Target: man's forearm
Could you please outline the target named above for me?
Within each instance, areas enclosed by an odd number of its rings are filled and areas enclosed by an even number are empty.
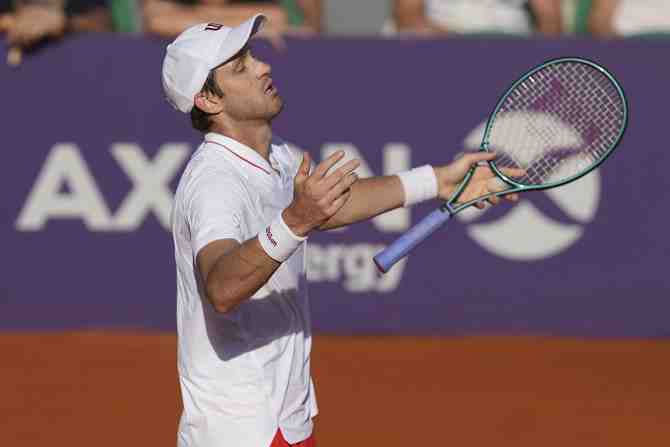
[[[217,260],[207,276],[206,285],[207,296],[218,312],[224,313],[233,309],[250,297],[267,282],[270,277],[281,264],[269,256],[260,245],[258,238],[254,237],[222,255]]]
[[[347,225],[367,219],[402,206],[404,202],[404,192],[400,179],[394,175],[392,176],[383,176],[361,179],[351,186],[351,196],[347,203],[332,217],[324,224],[319,227],[320,230],[324,230],[331,229]]]

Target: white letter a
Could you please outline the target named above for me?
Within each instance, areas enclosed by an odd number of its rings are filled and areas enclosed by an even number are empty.
[[[42,229],[50,218],[81,218],[90,230],[107,230],[110,222],[110,214],[105,202],[76,145],[72,144],[57,144],[51,150],[19,216],[16,225],[18,231],[36,231]],[[69,192],[61,192],[62,184],[67,184]]]

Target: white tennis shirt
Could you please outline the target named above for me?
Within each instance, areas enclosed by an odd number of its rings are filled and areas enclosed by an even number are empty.
[[[293,180],[303,156],[278,139],[272,140],[269,163],[251,148],[220,134],[209,133],[188,162],[176,192],[172,218],[177,274],[178,368],[184,408],[179,426],[178,447],[268,447],[279,427],[288,442],[295,443],[307,438],[312,432],[312,418],[318,413],[310,372],[311,333],[305,269],[305,243],[288,259],[253,296],[228,314],[217,313],[206,298],[196,263],[197,253],[210,242],[221,239],[234,239],[241,243],[255,237],[293,200]]]

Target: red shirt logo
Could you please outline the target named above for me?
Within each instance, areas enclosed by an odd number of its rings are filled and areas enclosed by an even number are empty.
[[[269,225],[266,229],[266,235],[269,240],[275,247],[278,245],[276,241],[273,237],[270,226]]]

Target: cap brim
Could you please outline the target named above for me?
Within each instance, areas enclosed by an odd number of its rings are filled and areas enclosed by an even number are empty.
[[[262,27],[268,18],[262,14],[257,14],[234,28],[232,28],[220,48],[218,57],[214,61],[214,66],[209,68],[212,69],[225,63],[237,54]]]

